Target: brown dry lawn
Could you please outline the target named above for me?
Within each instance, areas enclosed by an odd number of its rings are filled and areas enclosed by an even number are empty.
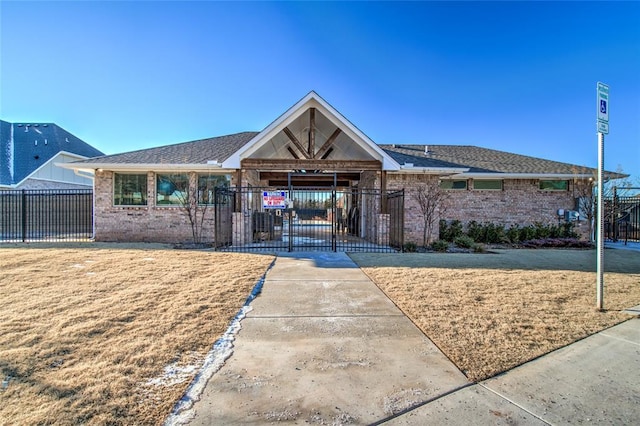
[[[272,261],[272,256],[177,250],[151,245],[134,246],[99,244],[54,245],[0,246],[0,381],[12,376],[4,390],[0,389],[0,424],[160,424],[180,398],[213,344],[224,332]],[[153,384],[150,379],[165,379],[165,366],[183,367],[184,375],[162,385]]]
[[[195,375],[210,348],[222,334],[272,260],[272,256],[179,250],[159,245],[89,244],[0,246],[0,380],[12,376],[4,390],[0,389],[0,424],[161,424]],[[632,252],[607,250],[606,257],[606,312],[595,311],[595,251],[513,250],[490,254],[355,254],[351,256],[405,313],[474,381],[488,377],[629,318],[621,309],[640,304],[640,254]],[[166,376],[166,366],[183,371],[182,376]]]
[[[623,310],[640,304],[640,253],[626,250],[605,250],[605,313],[596,310],[596,252],[592,250],[506,250],[491,254],[351,254],[352,258],[364,271],[447,356],[473,381],[485,379],[630,318]]]

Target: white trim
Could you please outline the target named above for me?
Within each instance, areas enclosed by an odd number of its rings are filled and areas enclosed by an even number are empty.
[[[388,172],[391,174],[421,174],[446,175],[459,175],[464,173],[470,169],[466,168],[426,167],[420,167],[410,166],[405,164],[401,166],[400,170]]]
[[[73,169],[75,175],[79,176],[84,178],[93,180],[95,177],[95,172],[94,170],[88,171],[80,169]]]
[[[223,169],[220,164],[170,164],[148,163],[131,164],[113,163],[90,163],[91,168],[88,168],[89,164],[78,165],[73,163],[61,163],[60,167],[92,173],[99,169],[117,172],[131,172],[135,171],[140,172],[156,171],[163,172],[168,172],[178,170],[184,171],[203,172],[217,171],[229,173],[235,172],[235,169]]]
[[[241,168],[241,160],[247,158],[280,132],[309,108],[316,108],[362,148],[375,158],[382,160],[382,170],[394,171],[400,169],[400,165],[362,132],[316,93],[312,90],[304,97],[228,158],[222,163],[223,168],[236,169]]]
[[[55,163],[54,160],[61,155],[65,155],[70,156],[76,158],[80,160],[87,159],[88,157],[83,156],[66,151],[62,150],[56,153],[56,154],[33,171],[23,179],[19,182],[10,186],[14,188],[19,186],[44,167],[50,163],[57,167],[66,168],[61,165],[63,164],[72,164],[70,163]],[[64,181],[43,179],[39,178],[32,178],[35,180],[39,180],[72,184],[84,185],[80,183]]]

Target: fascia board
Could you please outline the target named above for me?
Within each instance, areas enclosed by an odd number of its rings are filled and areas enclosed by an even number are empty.
[[[178,170],[182,171],[205,172],[218,171],[231,173],[236,170],[223,168],[220,164],[169,164],[147,163],[128,164],[118,163],[84,163],[80,164],[76,163],[57,163],[61,167],[76,170],[81,170],[86,171],[99,169],[113,171],[136,171],[143,172],[154,171],[169,172]]]
[[[401,166],[401,170],[393,171],[390,173],[397,174],[422,174],[445,175],[456,175],[461,174],[469,170],[468,168],[448,168],[426,167],[409,167]]]
[[[544,173],[462,173],[462,174],[450,176],[454,179],[469,179],[467,178],[476,179],[574,179],[572,178],[582,179],[593,178],[593,174],[573,174],[551,173],[546,174]]]

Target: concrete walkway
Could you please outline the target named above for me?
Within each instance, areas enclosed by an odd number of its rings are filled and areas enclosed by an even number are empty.
[[[267,275],[262,293],[252,304],[253,309],[242,322],[242,328],[235,342],[234,354],[208,382],[199,400],[190,410],[191,425],[269,424],[273,423],[330,425],[359,424],[421,425],[429,424],[559,424],[594,421],[613,424],[635,424],[640,418],[640,319],[632,320],[479,384],[471,384],[437,348],[368,278],[344,253],[294,253],[280,255]]]

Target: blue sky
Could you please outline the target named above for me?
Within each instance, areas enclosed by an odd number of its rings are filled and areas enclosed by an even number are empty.
[[[596,83],[601,80],[610,86],[610,133],[605,140],[605,168],[615,171],[618,167],[640,180],[640,2],[242,2],[76,1],[16,2],[0,1],[0,119],[15,122],[54,122],[108,154],[250,130],[261,130],[313,89],[377,143],[454,144],[474,145],[593,167],[597,167]]]

